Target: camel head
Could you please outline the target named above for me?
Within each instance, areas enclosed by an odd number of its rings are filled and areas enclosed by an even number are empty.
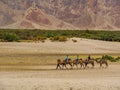
[[[56,61],[59,63],[62,61],[59,59]]]
[[[82,60],[82,58],[78,59],[81,60]]]
[[[93,59],[98,63],[99,63],[99,58],[95,58],[97,59]]]

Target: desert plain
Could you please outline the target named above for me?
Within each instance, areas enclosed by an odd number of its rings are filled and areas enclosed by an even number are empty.
[[[73,38],[77,40],[77,42],[76,43],[72,42],[72,38],[66,42],[52,42],[48,40],[47,39],[44,43],[40,42],[0,42],[0,90],[120,90],[120,62],[108,62],[109,66],[108,68],[101,68],[100,69],[99,64],[95,63],[95,65],[94,69],[89,68],[85,69],[76,69],[76,67],[73,68],[75,69],[69,70],[64,69],[62,70],[58,70],[54,69],[56,68],[57,59],[65,59],[66,54],[69,54],[69,56],[73,61],[76,57],[76,55],[79,55],[79,57],[84,59],[87,58],[88,54],[91,54],[91,58],[92,57],[96,58],[106,54],[111,55],[114,57],[116,57],[120,56],[120,43],[118,42],[110,42],[94,40],[77,38]],[[91,67],[90,64],[89,67]]]

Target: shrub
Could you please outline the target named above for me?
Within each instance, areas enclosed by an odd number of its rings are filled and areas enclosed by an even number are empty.
[[[113,56],[105,55],[105,57],[103,58],[111,60],[115,58],[111,57]]]
[[[53,41],[59,41],[64,42],[62,41],[67,41],[67,37],[65,36],[56,36],[54,37],[50,37],[50,40]]]
[[[52,41],[54,41],[54,38],[52,37],[48,38]]]
[[[59,42],[60,41],[62,42],[67,41],[67,37],[65,36],[60,36],[59,38]]]
[[[78,40],[72,39],[72,40],[75,44],[77,41]]]
[[[40,41],[42,36],[42,40],[44,36],[45,37],[49,38],[54,41],[63,41],[58,39],[66,39],[62,37],[64,37],[64,36],[68,38],[75,37],[83,38],[92,39],[102,40],[109,41],[115,41],[120,42],[120,31],[100,31],[86,30],[87,31],[83,30],[34,30],[22,29],[24,30],[18,29],[2,29],[4,30],[0,30],[0,37],[1,41],[4,40],[5,36],[4,38],[3,36],[10,33],[12,34],[16,34],[14,35],[19,36],[19,39],[22,40],[39,40],[40,38]]]
[[[50,37],[50,40],[53,41],[59,41],[59,36],[53,36],[55,37]]]
[[[120,57],[117,57],[116,60],[120,61]]]
[[[115,59],[114,57],[107,55],[106,54],[104,58],[112,62],[117,62],[119,59],[119,57]]]
[[[45,43],[45,40],[41,40],[42,43]]]
[[[14,33],[11,33],[3,35],[3,40],[8,42],[19,41],[19,37],[15,34]]]
[[[45,37],[38,36],[38,38],[37,36],[38,40],[42,41],[48,39]]]

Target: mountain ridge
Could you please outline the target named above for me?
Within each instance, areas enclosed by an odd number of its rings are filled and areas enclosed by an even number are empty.
[[[53,17],[58,20],[56,21],[60,23],[62,24],[57,26],[62,26],[63,24],[63,27],[57,27],[56,25],[52,25],[55,26],[51,28],[51,25],[48,26],[48,29],[83,29],[104,30],[109,30],[107,29],[114,30],[120,30],[120,10],[119,12],[120,5],[120,1],[118,0],[78,0],[21,0],[17,1],[13,0],[0,0],[0,8],[2,8],[2,10],[0,10],[0,27],[3,28],[7,28],[7,25],[8,26],[10,26],[13,24],[15,25],[15,23],[20,21],[24,16],[30,7],[31,8],[37,8],[43,12],[44,14],[45,12],[45,16],[50,16],[46,18],[49,20],[44,22],[46,20],[41,21],[40,23],[50,23],[49,21],[51,18],[52,17]],[[40,25],[37,23],[38,27],[39,28],[37,28],[33,26],[32,28],[41,29],[47,29],[46,26],[42,25],[38,26]],[[34,23],[34,20],[29,20],[29,22],[24,21],[29,27],[30,23]],[[36,16],[34,11],[34,15],[31,17],[37,20],[37,16],[41,15],[42,14],[37,15]],[[13,28],[22,28],[24,27],[18,26],[20,27],[15,26]],[[25,27],[23,28],[27,29],[29,28],[25,26]],[[53,20],[50,22],[52,23],[55,21]],[[42,17],[41,20],[43,19]],[[63,23],[60,22],[65,22]],[[43,28],[40,27],[42,26]],[[39,22],[39,20],[37,21]],[[22,25],[24,25],[23,23]],[[66,27],[68,28],[65,28]]]

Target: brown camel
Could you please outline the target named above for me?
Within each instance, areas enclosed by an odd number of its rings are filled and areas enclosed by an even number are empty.
[[[64,63],[64,62],[59,59],[57,61],[57,65],[56,69],[61,69],[61,64],[63,67]]]
[[[62,62],[59,58],[57,61],[57,65],[56,69],[60,68],[61,69],[63,69],[65,67],[67,69],[68,69],[66,65],[70,65],[72,70],[72,60],[70,59],[68,59],[67,63],[64,59]],[[60,67],[62,66],[62,68]]]
[[[75,60],[72,61],[73,65],[73,68],[75,64],[78,70],[78,64],[82,65],[81,66],[80,68],[84,67],[84,65],[82,59],[77,60],[79,61]]]
[[[106,65],[106,69],[108,67],[108,63],[107,60],[103,59],[104,60],[99,60],[98,62],[97,58],[95,61],[100,64],[100,69],[104,63]]]
[[[84,60],[83,62],[85,65],[84,69],[85,68],[87,68],[87,65],[90,64],[92,65],[92,68],[94,68],[94,60],[86,60],[88,59]]]

